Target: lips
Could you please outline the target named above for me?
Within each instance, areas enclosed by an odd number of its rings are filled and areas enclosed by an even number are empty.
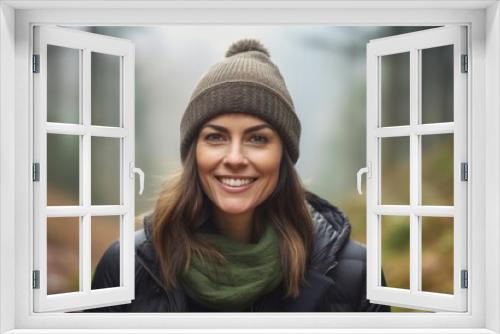
[[[228,192],[234,193],[237,192],[241,192],[246,190],[251,187],[258,178],[246,177],[233,177],[219,176],[214,177],[217,179],[222,188]]]
[[[220,176],[216,178],[222,183],[229,186],[233,187],[237,187],[246,185],[252,183],[256,180],[256,178],[240,177],[226,177]]]

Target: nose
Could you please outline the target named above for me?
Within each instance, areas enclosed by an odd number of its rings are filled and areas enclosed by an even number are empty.
[[[233,142],[229,147],[229,148],[223,162],[225,164],[230,166],[235,167],[245,166],[248,162],[248,161],[243,150],[243,149],[242,145],[238,142]]]

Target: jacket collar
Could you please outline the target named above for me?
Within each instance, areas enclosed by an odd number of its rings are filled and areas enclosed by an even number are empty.
[[[311,192],[307,192],[307,200],[310,211],[313,218],[314,226],[314,243],[311,255],[311,267],[320,273],[325,274],[334,268],[337,263],[337,255],[340,250],[350,238],[351,226],[346,216],[335,206]]]
[[[302,310],[309,310],[308,305],[318,302],[328,287],[336,282],[326,274],[337,266],[337,253],[350,238],[351,226],[348,220],[338,208],[313,193],[307,192],[307,198],[308,206],[314,221],[314,237],[313,248],[310,257],[310,265],[306,273],[306,282],[301,288],[300,295],[294,299],[283,300],[279,298],[273,298],[272,300],[280,300],[283,304],[279,309],[295,312]],[[136,252],[139,262],[157,283],[161,285],[161,276],[155,252],[151,242],[153,215],[149,214],[144,217],[144,231],[136,231]],[[170,295],[175,294],[180,295],[181,291],[170,291],[164,290]],[[271,300],[272,295],[270,295],[263,299],[261,305],[265,305],[265,299]]]

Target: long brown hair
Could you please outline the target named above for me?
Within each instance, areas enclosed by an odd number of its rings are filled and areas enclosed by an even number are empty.
[[[191,146],[181,169],[164,184],[159,194],[154,211],[153,236],[152,241],[157,254],[165,286],[169,288],[175,288],[178,283],[178,277],[184,271],[188,269],[193,255],[199,256],[222,264],[227,261],[222,253],[197,233],[200,226],[211,214],[212,203],[202,189],[199,178],[196,160],[196,140]],[[305,190],[286,149],[283,149],[278,182],[272,194],[256,208],[252,237],[254,241],[264,230],[263,222],[268,221],[274,225],[277,231],[280,242],[280,249],[281,261],[284,277],[285,296],[297,297],[300,285],[304,279],[306,268],[309,262],[309,254],[312,246],[313,232],[313,223],[306,204]],[[258,217],[268,217],[265,221]]]

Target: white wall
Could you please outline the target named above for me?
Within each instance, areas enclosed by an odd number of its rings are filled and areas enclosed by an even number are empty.
[[[9,78],[14,78],[14,24],[15,18],[13,9],[3,3],[0,3],[0,73],[9,73],[0,77],[0,154],[3,160],[0,169],[0,255],[0,260],[0,272],[2,276],[0,288],[0,309],[4,310],[0,314],[0,333],[14,328],[14,315],[13,311],[14,291],[14,242],[5,231],[7,227],[14,219],[14,165],[15,161],[14,154],[15,145],[12,139],[14,135],[14,113],[6,111],[14,106],[14,82],[9,82]],[[2,254],[11,254],[10,258]]]
[[[500,168],[500,164],[498,152],[500,149],[500,135],[499,131],[500,119],[499,115],[500,105],[500,26],[500,6],[498,2],[494,5],[490,6],[487,11],[486,30],[486,57],[485,61],[486,79],[487,84],[486,87],[486,110],[494,110],[494,112],[486,112],[486,140],[485,155],[490,159],[490,163],[486,164],[486,171],[485,175],[489,175],[486,181],[486,189],[485,218],[486,222],[491,221],[497,221],[500,209],[499,205],[500,201],[500,179],[499,174]],[[493,266],[487,265],[485,274],[486,286],[495,287],[485,292],[486,300],[486,309],[495,311],[486,313],[486,327],[496,332],[500,331],[500,310],[499,299],[500,291],[498,283],[499,271],[498,264]],[[491,233],[486,234],[485,252],[492,254],[497,254],[496,261],[500,261],[498,255],[500,251],[498,242],[498,238],[500,231],[498,223],[491,226]]]

